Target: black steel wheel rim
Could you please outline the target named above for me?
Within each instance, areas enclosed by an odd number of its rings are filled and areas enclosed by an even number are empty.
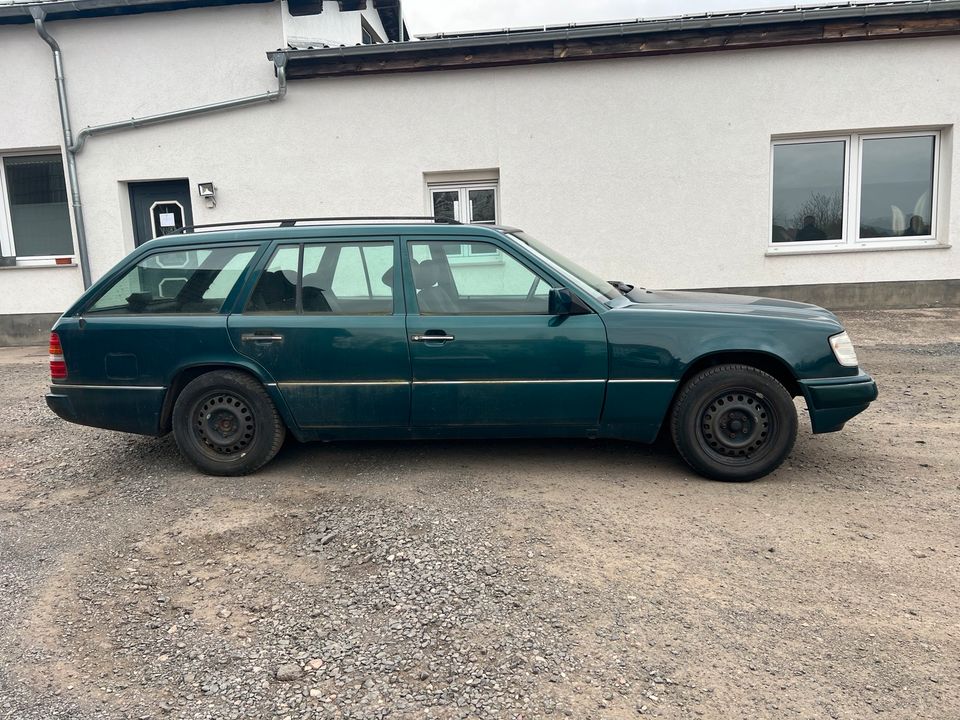
[[[778,429],[777,417],[772,405],[763,393],[746,388],[739,387],[722,390],[700,405],[697,416],[698,424],[696,436],[700,447],[713,459],[726,465],[747,465],[755,462],[770,451]]]
[[[256,424],[254,414],[248,402],[240,395],[229,392],[216,392],[207,395],[195,404],[193,414],[193,435],[198,445],[207,455],[220,460],[229,460],[241,456],[249,447],[254,440]]]

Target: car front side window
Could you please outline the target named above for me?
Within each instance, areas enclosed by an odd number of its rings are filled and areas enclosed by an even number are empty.
[[[494,244],[485,242],[416,241],[408,244],[414,282],[417,292],[417,301],[421,314],[548,314],[550,283],[509,254]]]

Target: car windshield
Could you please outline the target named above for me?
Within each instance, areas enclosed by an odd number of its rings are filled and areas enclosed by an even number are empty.
[[[561,271],[575,281],[578,288],[588,293],[596,299],[607,304],[621,304],[624,299],[623,294],[608,282],[589,271],[522,231],[516,231],[508,234],[525,245],[537,254],[540,258]]]

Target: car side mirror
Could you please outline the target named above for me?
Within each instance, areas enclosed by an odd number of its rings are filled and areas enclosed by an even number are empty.
[[[552,315],[561,316],[586,314],[591,312],[590,308],[577,296],[567,288],[552,288],[549,293],[548,313]]]

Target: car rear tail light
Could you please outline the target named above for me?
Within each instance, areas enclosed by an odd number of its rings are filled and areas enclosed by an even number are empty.
[[[51,379],[56,380],[67,379],[67,369],[59,336],[55,333],[51,333],[49,344],[49,354]]]

